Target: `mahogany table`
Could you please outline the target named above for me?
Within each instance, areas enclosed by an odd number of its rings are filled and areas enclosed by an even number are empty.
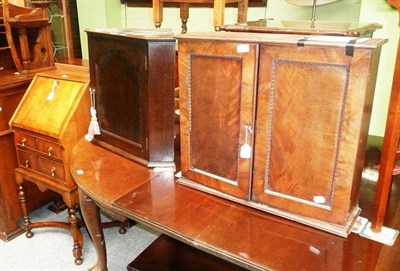
[[[98,261],[90,270],[102,271],[107,270],[107,260],[103,232],[100,225],[99,208],[109,210],[137,221],[173,238],[250,270],[363,270],[397,270],[400,260],[397,255],[400,251],[400,245],[398,241],[391,247],[363,238],[354,232],[345,238],[328,233],[226,200],[176,183],[173,169],[161,170],[147,168],[82,139],[74,148],[70,161],[70,169],[79,188],[81,208],[98,256]],[[372,202],[374,188],[368,182],[362,194],[367,195],[361,202],[366,207]],[[399,216],[393,216],[389,226],[400,224]],[[394,214],[398,214],[398,200],[395,200]],[[369,215],[367,207],[364,216]]]

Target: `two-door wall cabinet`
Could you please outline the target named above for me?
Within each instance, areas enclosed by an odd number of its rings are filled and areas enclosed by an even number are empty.
[[[181,183],[281,216],[343,236],[347,236],[360,212],[358,205],[359,187],[381,46],[387,40],[338,37],[309,37],[290,35],[221,32],[217,33],[195,33],[178,36],[179,52],[181,131]]]

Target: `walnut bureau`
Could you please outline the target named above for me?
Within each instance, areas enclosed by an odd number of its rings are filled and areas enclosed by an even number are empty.
[[[9,121],[33,78],[16,74],[15,73],[16,70],[4,68],[0,72],[0,147],[1,151],[0,168],[0,239],[4,241],[9,241],[24,232],[23,228],[19,226],[19,221],[22,217],[22,210],[18,200],[18,196],[17,189],[14,178],[14,170],[17,165],[17,161],[13,138],[13,134],[8,124]],[[31,201],[27,203],[29,211],[32,211],[55,199],[54,195],[50,193],[42,193],[33,185],[29,185],[26,190],[32,199]]]
[[[58,69],[35,75],[33,80],[10,121],[10,125],[14,133],[14,138],[17,155],[18,166],[15,170],[15,179],[19,187],[19,197],[24,216],[24,228],[28,238],[33,236],[32,229],[42,227],[58,227],[70,231],[73,237],[73,252],[77,266],[82,263],[82,253],[83,239],[80,231],[76,214],[76,209],[78,202],[78,194],[77,187],[69,172],[69,157],[73,147],[80,138],[86,134],[90,120],[89,72],[87,67],[68,65],[59,65]],[[25,202],[30,200],[25,195],[24,185],[28,182],[33,183],[42,191],[50,190],[62,196],[64,202],[68,209],[68,223],[52,221],[31,223]]]
[[[387,40],[352,37],[306,36],[299,35],[222,32],[194,33],[177,36],[178,42],[180,93],[181,177],[178,182],[243,204],[343,236],[347,236],[359,214],[358,198],[370,116],[381,47]]]

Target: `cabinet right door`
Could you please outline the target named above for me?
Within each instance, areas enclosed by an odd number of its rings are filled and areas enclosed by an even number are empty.
[[[376,70],[374,63],[379,55],[372,50],[363,49],[355,50],[352,55],[347,55],[344,47],[302,46],[284,46],[262,45],[260,49],[260,59],[255,138],[253,188],[252,201],[286,214],[320,220],[330,223],[344,225],[359,212],[357,205],[359,185],[368,126],[375,82]]]

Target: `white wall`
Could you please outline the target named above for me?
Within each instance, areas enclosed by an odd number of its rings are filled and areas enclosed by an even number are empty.
[[[124,27],[124,19],[123,15],[121,11],[121,3],[117,0],[77,0],[78,18],[80,31],[80,35],[82,51],[82,59],[88,59],[87,39],[87,35],[85,29],[91,28]]]
[[[399,38],[399,32],[398,23],[399,19],[397,11],[389,6],[386,1],[370,0],[363,0],[360,16],[360,21],[374,21],[382,24],[383,28],[375,32],[374,37],[381,38],[389,38],[389,42],[382,47],[382,48],[375,94],[370,125],[369,134],[376,136],[383,137],[384,135],[388,105],[390,97],[396,54]]]

